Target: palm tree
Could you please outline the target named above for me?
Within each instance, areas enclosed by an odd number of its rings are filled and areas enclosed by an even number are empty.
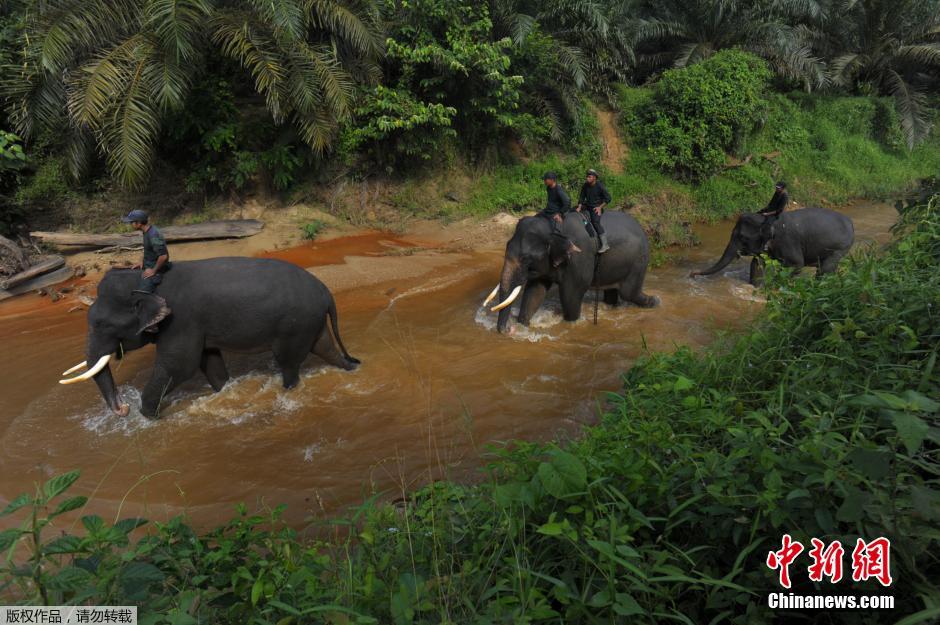
[[[854,91],[873,90],[893,97],[909,149],[930,133],[930,115],[925,90],[937,87],[940,73],[940,0],[846,0],[827,24],[827,50],[832,56],[829,73],[833,83]]]
[[[369,0],[48,0],[33,4],[22,40],[22,57],[5,70],[5,89],[16,128],[26,138],[45,127],[66,137],[72,173],[80,174],[95,148],[104,155],[115,177],[126,186],[140,185],[149,172],[153,151],[167,113],[184,107],[191,83],[211,50],[235,61],[243,68],[276,124],[290,121],[313,150],[328,148],[339,120],[348,114],[353,93],[353,77],[345,67],[375,56],[379,49],[378,12]]]
[[[636,42],[642,53],[640,61],[646,71],[656,72],[668,66],[682,67],[695,63],[723,49],[737,47],[753,53],[765,59],[778,76],[784,79],[800,81],[807,90],[824,86],[826,79],[823,63],[813,55],[811,44],[814,23],[823,17],[823,7],[814,0],[651,0],[637,10],[650,17],[639,20],[636,25]]]

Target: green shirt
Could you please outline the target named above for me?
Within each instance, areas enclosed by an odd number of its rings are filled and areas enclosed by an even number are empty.
[[[143,268],[155,268],[158,258],[163,255],[168,255],[168,251],[165,240],[162,234],[156,227],[151,225],[143,234]]]

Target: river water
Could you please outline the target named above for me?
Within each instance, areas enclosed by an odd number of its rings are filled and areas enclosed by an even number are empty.
[[[720,332],[742,328],[761,311],[761,296],[745,283],[746,263],[737,261],[721,277],[688,279],[690,269],[703,267],[720,257],[731,227],[728,223],[696,229],[702,245],[672,252],[673,261],[649,271],[645,291],[662,298],[659,309],[599,306],[599,323],[593,326],[593,298],[586,299],[581,322],[563,322],[554,290],[531,325],[507,337],[495,333],[495,316],[479,306],[500,275],[501,250],[463,252],[451,263],[422,274],[387,276],[366,286],[334,290],[340,313],[341,334],[350,352],[364,363],[355,373],[324,367],[311,355],[305,364],[300,387],[285,392],[269,355],[226,356],[233,379],[216,395],[200,375],[169,396],[160,422],[147,421],[134,410],[126,419],[109,414],[93,383],[59,386],[59,373],[81,359],[85,337],[85,315],[32,294],[0,303],[0,506],[49,476],[77,468],[83,472],[73,494],[94,495],[87,509],[111,518],[133,514],[159,520],[184,511],[202,527],[227,519],[238,501],[253,507],[288,503],[288,520],[295,524],[336,512],[379,491],[393,499],[436,477],[471,479],[487,444],[516,438],[542,440],[575,434],[580,425],[594,421],[606,391],[618,391],[622,374],[644,352],[707,344]],[[331,277],[363,268],[392,248],[407,261],[409,239],[377,232],[269,254],[306,265],[332,288]],[[886,241],[897,213],[887,205],[860,205],[844,209],[856,224],[856,246]],[[152,347],[128,354],[114,373],[122,394],[133,406],[152,369]]]

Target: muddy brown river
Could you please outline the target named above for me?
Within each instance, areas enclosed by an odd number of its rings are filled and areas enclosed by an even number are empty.
[[[646,350],[670,350],[679,344],[703,346],[719,332],[741,328],[761,310],[760,296],[744,282],[746,265],[739,260],[718,277],[689,279],[688,272],[720,257],[731,228],[730,224],[697,228],[701,246],[673,252],[674,261],[649,271],[645,291],[661,298],[662,306],[649,310],[600,306],[598,324],[593,326],[593,297],[585,300],[581,322],[564,323],[554,290],[529,328],[519,328],[510,338],[495,333],[495,314],[482,310],[481,302],[498,279],[502,250],[462,251],[428,272],[409,274],[409,238],[377,232],[268,253],[308,267],[335,291],[344,342],[364,364],[354,373],[326,367],[309,356],[298,388],[285,392],[269,355],[226,356],[233,379],[216,395],[200,375],[177,390],[165,401],[162,421],[148,421],[133,409],[127,419],[110,414],[93,383],[61,387],[59,373],[83,358],[85,313],[68,311],[72,305],[30,295],[0,303],[0,505],[48,477],[77,467],[83,474],[73,493],[94,496],[86,509],[113,518],[135,514],[158,520],[184,511],[201,527],[230,518],[235,503],[246,502],[249,508],[286,503],[290,523],[332,514],[381,490],[389,500],[441,476],[467,480],[480,465],[485,444],[517,438],[541,440],[570,435],[595,419],[605,391],[618,391],[622,373]],[[896,211],[887,205],[862,205],[843,209],[856,223],[856,246],[886,241]],[[124,399],[134,406],[152,368],[151,347],[128,354],[114,372]],[[352,288],[337,288],[344,274],[369,272],[371,264],[391,251],[398,257],[393,273]]]

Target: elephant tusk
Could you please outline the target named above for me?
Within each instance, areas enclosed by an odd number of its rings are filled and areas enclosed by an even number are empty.
[[[61,375],[67,376],[75,372],[87,367],[87,361],[82,361],[82,362],[63,372]]]
[[[515,287],[515,288],[505,300],[492,308],[491,311],[496,312],[505,308],[511,305],[515,300],[518,296],[522,289],[522,285]]]
[[[109,354],[104,356],[103,356],[86,372],[78,376],[68,379],[61,379],[58,383],[65,385],[71,384],[89,379],[94,376],[107,366],[112,356]]]
[[[483,303],[483,307],[486,307],[491,301],[497,297],[499,290],[499,285],[497,285],[487,297]]]

